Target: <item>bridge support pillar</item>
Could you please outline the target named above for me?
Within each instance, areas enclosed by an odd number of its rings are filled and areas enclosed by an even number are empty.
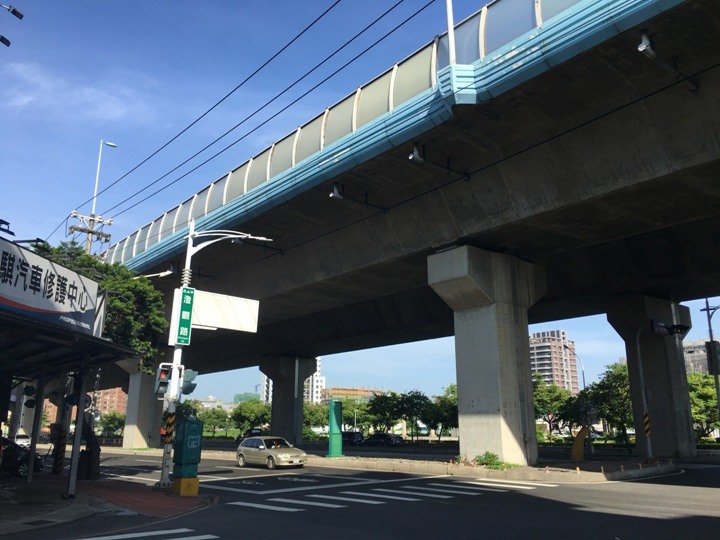
[[[669,325],[680,324],[691,326],[690,309],[675,302],[644,296],[617,301],[608,311],[607,320],[625,341],[630,383],[632,405],[638,452],[645,457],[688,457],[696,454],[687,380],[681,335],[657,335],[652,332],[650,319],[654,319]]]
[[[302,440],[304,381],[317,370],[317,360],[313,358],[287,357],[274,357],[263,360],[260,364],[260,370],[273,381],[272,397],[271,428],[273,435],[278,435],[283,437],[293,444],[299,444]]]
[[[128,397],[125,427],[123,433],[123,448],[154,448],[159,446],[160,436],[159,432],[162,415],[163,401],[157,399],[154,390],[154,376],[136,371],[129,375]]]
[[[468,246],[463,246],[428,257],[428,283],[454,311],[455,343],[461,456],[471,459],[488,451],[496,454],[504,461],[522,465],[535,464],[537,460],[537,445],[529,352],[527,311],[546,291],[545,273],[542,269],[513,257]]]

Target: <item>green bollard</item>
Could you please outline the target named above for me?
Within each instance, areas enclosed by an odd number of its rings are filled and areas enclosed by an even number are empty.
[[[343,457],[342,450],[342,402],[333,400],[331,400],[329,404],[329,452],[327,457]]]

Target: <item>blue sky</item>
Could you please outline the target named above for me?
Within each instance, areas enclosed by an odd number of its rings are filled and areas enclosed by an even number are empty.
[[[89,214],[100,139],[118,144],[103,151],[97,213],[115,221],[107,230],[117,242],[298,127],[445,31],[444,0],[436,0],[401,29],[299,103],[198,170],[176,180],[207,157],[207,153],[160,181],[152,190],[176,182],[143,204],[123,200],[154,182],[243,119],[395,4],[398,0],[343,0],[287,51],[173,143],[124,179],[117,181],[225,96],[331,5],[333,0],[256,1],[252,0],[177,1],[17,0],[14,5],[26,15],[22,21],[0,11],[0,33],[12,41],[10,48],[0,47],[0,137],[3,143],[0,177],[3,193],[0,219],[7,220],[17,239],[43,237],[54,243],[64,240],[71,210]],[[419,389],[433,396],[455,380],[452,338],[416,344],[324,357],[323,370],[330,386],[360,386],[399,391]],[[209,152],[214,153],[239,138],[427,4],[427,0],[406,0],[373,28],[253,120],[248,121]],[[533,327],[531,331],[560,328],[569,331],[585,364],[588,382],[593,381],[606,365],[625,355],[622,343],[602,316]],[[200,377],[197,394],[229,399],[236,393],[253,390],[260,377],[256,368]],[[457,22],[482,7],[484,0],[454,0],[455,18]],[[692,339],[704,339],[707,331],[703,315],[694,308]]]

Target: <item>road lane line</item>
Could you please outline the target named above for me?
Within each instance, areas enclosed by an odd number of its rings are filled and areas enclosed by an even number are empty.
[[[332,496],[328,495],[311,494],[307,497],[321,498],[325,499],[342,501],[353,502],[376,505],[386,504],[385,502],[372,500],[351,498],[349,497]]]
[[[509,489],[502,489],[498,487],[482,487],[478,485],[473,484],[472,486],[458,485],[454,484],[450,485],[446,484],[434,483],[430,485],[446,488],[467,491],[465,490],[479,491],[483,491],[501,493],[505,493],[509,491]]]
[[[449,494],[458,495],[481,495],[482,493],[472,490],[464,490],[454,489],[450,486],[446,486],[445,488],[435,488],[431,487],[423,486],[419,488],[415,486],[400,486],[401,488],[406,489],[420,489],[429,491],[433,492]]]
[[[315,506],[330,508],[346,508],[346,505],[342,505],[329,503],[325,503],[312,501],[291,499],[279,498],[267,499],[273,502],[283,502],[293,504],[299,504]]]
[[[366,496],[386,499],[397,500],[413,502],[417,502],[421,500],[407,497],[386,495],[381,494],[377,494],[366,492],[344,491],[340,493],[351,495]]]
[[[162,536],[172,534],[178,534],[182,533],[193,532],[192,529],[183,528],[177,529],[145,532],[114,535],[94,537],[85,540],[119,540],[136,538],[158,536]]]
[[[491,485],[493,484],[505,487],[518,486],[528,486],[533,488],[540,487],[558,487],[558,484],[554,484],[526,481],[503,480],[495,479],[487,479],[485,478],[480,480],[474,480],[456,481],[456,483],[463,483],[474,484],[479,483]]]
[[[453,498],[453,496],[447,495],[443,495],[427,493],[419,491],[412,491],[408,490],[408,494],[419,496],[434,498],[449,499]],[[393,493],[397,493],[397,490],[394,490],[382,488],[375,488],[374,491],[379,491]],[[418,490],[422,489],[424,488],[412,486],[412,490]]]
[[[249,507],[274,511],[285,512],[299,512],[305,510],[301,508],[292,508],[276,506],[254,503],[238,501],[239,502],[234,502],[226,503],[227,505],[231,505]]]

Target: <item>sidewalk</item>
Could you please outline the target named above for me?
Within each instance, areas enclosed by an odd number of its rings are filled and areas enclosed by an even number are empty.
[[[95,481],[78,481],[75,499],[64,498],[68,483],[68,474],[60,476],[45,472],[34,475],[32,484],[28,484],[22,479],[6,475],[0,476],[0,535],[46,527],[76,520],[99,512],[118,511],[129,511],[158,518],[166,518],[194,511],[213,503],[214,499],[207,497],[179,497],[145,484],[108,478]],[[469,477],[552,483],[593,483],[653,476],[674,471],[677,467],[672,463],[658,463],[647,465],[634,461],[587,461],[579,463],[549,463],[533,467],[521,467],[504,471],[496,471],[465,465],[458,465],[439,460],[429,461],[402,458],[352,457],[327,458],[320,451],[310,455],[309,466],[421,474],[451,475]],[[103,454],[125,453],[159,457],[163,450],[157,449],[132,451],[123,449],[103,448]],[[234,460],[234,452],[210,450],[202,452],[208,458]]]

